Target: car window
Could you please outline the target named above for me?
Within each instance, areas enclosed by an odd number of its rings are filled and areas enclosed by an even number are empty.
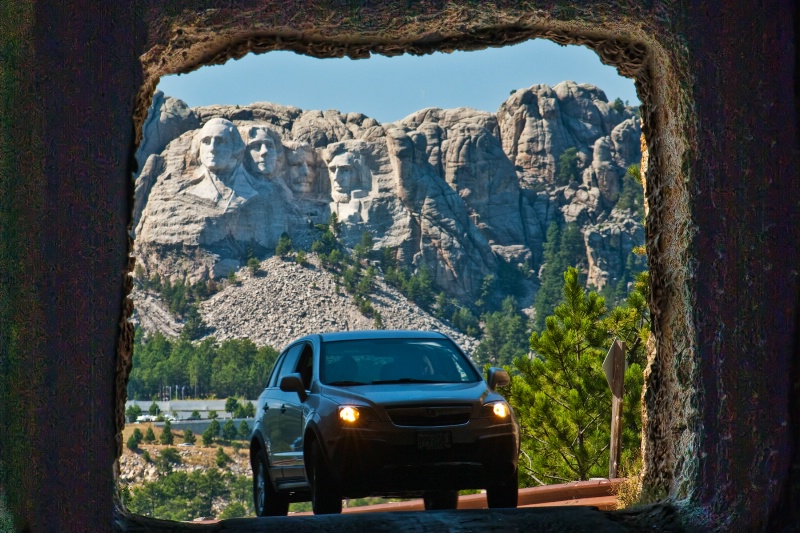
[[[375,384],[395,382],[422,382],[455,383],[480,381],[481,377],[460,350],[448,339],[363,339],[361,340],[330,341],[323,344],[320,367],[320,378],[323,383],[344,385]]]
[[[295,368],[295,372],[300,373],[305,390],[310,390],[313,373],[313,349],[311,344],[305,343]]]
[[[276,366],[276,370],[272,372],[274,375],[270,382],[270,387],[278,387],[282,378],[285,376],[295,372],[296,370],[298,358],[306,345],[303,342],[290,347],[286,352],[286,355],[277,363],[281,366]]]

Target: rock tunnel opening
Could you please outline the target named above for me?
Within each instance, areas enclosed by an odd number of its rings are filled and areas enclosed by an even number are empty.
[[[653,320],[649,360],[645,383],[644,488],[650,499],[678,498],[690,496],[694,488],[687,473],[696,467],[696,458],[679,454],[678,450],[690,448],[697,437],[693,421],[696,411],[696,392],[694,388],[693,340],[690,300],[683,283],[688,276],[687,246],[690,238],[688,196],[685,186],[685,152],[688,118],[680,114],[687,97],[677,69],[671,63],[676,59],[636,28],[627,28],[625,39],[610,33],[593,34],[576,27],[552,29],[492,28],[457,35],[449,39],[388,43],[367,39],[362,42],[345,42],[334,39],[308,40],[298,36],[291,38],[260,34],[230,36],[221,31],[204,39],[179,31],[172,37],[172,47],[149,50],[142,58],[146,81],[139,94],[135,119],[138,139],[159,75],[191,71],[205,64],[215,64],[253,52],[289,50],[318,57],[364,57],[371,53],[390,55],[405,53],[420,55],[436,51],[469,50],[514,43],[533,38],[546,38],[558,43],[584,45],[598,53],[604,63],[616,66],[620,74],[634,79],[642,104],[642,128],[647,141],[646,198],[649,208],[646,233],[652,297],[650,307]],[[117,379],[117,455],[121,455],[126,391],[132,356],[132,327],[127,321],[132,311],[132,303],[127,299],[120,340]],[[117,496],[118,509],[124,515],[126,511]],[[115,476],[119,475],[117,462]]]

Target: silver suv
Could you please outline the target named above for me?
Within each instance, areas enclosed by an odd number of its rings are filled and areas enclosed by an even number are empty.
[[[257,416],[250,443],[255,509],[258,516],[285,515],[290,502],[311,500],[314,514],[341,513],[342,499],[372,496],[395,497],[423,497],[426,509],[455,509],[460,489],[486,489],[489,507],[517,507],[517,464],[519,449],[519,426],[508,403],[494,389],[509,383],[509,375],[499,367],[488,370],[488,384],[466,354],[447,336],[433,332],[409,331],[357,331],[309,335],[293,341],[283,350],[258,401]]]

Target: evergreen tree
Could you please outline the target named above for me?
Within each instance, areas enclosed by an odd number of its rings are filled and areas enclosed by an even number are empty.
[[[211,445],[213,442],[214,436],[215,436],[210,426],[205,429],[202,435],[202,444],[207,447]]]
[[[235,439],[237,434],[237,430],[234,423],[232,419],[228,419],[222,428],[222,435],[224,439],[230,441]]]
[[[220,434],[221,427],[218,420],[215,417],[210,424],[207,429],[210,430],[212,436],[215,437],[219,436]]]
[[[148,427],[144,435],[144,442],[148,444],[152,444],[156,439],[155,435],[153,431],[152,426],[148,426]]]
[[[602,361],[607,349],[607,333],[601,320],[605,312],[604,300],[593,292],[586,294],[579,282],[577,269],[569,268],[564,274],[563,301],[546,320],[546,327],[541,333],[533,332],[529,343],[536,356],[531,359],[521,358],[514,361],[520,376],[513,380],[511,396],[523,430],[523,450],[531,460],[529,478],[539,484],[558,483],[606,476],[608,467],[609,423],[611,396],[602,368]]]
[[[625,111],[625,105],[623,101],[619,97],[614,100],[614,101],[611,107],[616,111],[621,114]]]
[[[193,410],[188,419],[191,420],[200,420],[201,418],[199,411],[195,410]]]
[[[218,418],[218,414],[217,414],[216,410],[210,410],[208,416],[208,418],[214,420]]]
[[[245,419],[239,424],[238,433],[238,437],[242,439],[246,440],[250,438],[251,429],[249,425]]]
[[[501,366],[510,365],[515,358],[526,356],[529,348],[529,335],[526,318],[521,312],[514,297],[509,295],[503,302],[501,310],[484,315],[484,335],[475,352],[475,356],[478,364],[489,363],[493,366]]]
[[[478,320],[469,309],[465,307],[462,307],[455,311],[451,321],[454,327],[467,335],[476,338],[480,331],[480,326]]]
[[[248,401],[244,408],[245,412],[245,417],[248,418],[254,418],[255,416],[255,407],[251,401]],[[264,382],[266,381],[265,379]]]
[[[188,428],[184,431],[183,442],[185,443],[194,444],[196,441],[196,437],[192,431],[192,430]]]
[[[220,468],[224,468],[225,464],[231,461],[231,458],[226,454],[221,446],[217,448],[215,459],[216,464]]]
[[[127,441],[126,445],[129,449],[133,451],[137,450],[139,445],[143,439],[143,435],[139,428],[135,428]]]
[[[169,420],[164,422],[164,426],[159,440],[162,445],[172,445],[174,438],[171,431],[171,424]]]
[[[569,147],[559,157],[557,167],[556,180],[556,184],[561,185],[565,185],[572,181],[580,182],[580,175],[578,167],[578,162],[577,149],[574,147]]]
[[[230,413],[234,413],[239,403],[237,399],[233,397],[228,397],[226,400],[225,406],[224,408],[226,412]]]
[[[543,252],[544,252],[541,284],[537,292],[534,302],[535,315],[534,320],[534,327],[535,331],[541,331],[544,326],[545,318],[551,315],[560,298],[564,272],[570,267],[577,267],[582,268],[586,266],[585,248],[580,228],[575,224],[568,224],[562,229],[554,222],[549,226]]]
[[[301,266],[305,266],[307,263],[307,257],[306,253],[302,250],[300,250],[296,253],[295,258],[295,262]]]
[[[125,413],[129,423],[135,423],[138,417],[142,415],[142,409],[138,405],[134,403],[126,409]]]
[[[374,244],[374,241],[370,232],[366,230],[362,235],[360,242],[353,248],[353,253],[354,257],[358,260],[367,259],[372,251],[372,248]]]
[[[287,233],[283,232],[280,237],[276,247],[275,253],[279,256],[284,257],[288,256],[291,252],[293,247],[291,239]]]
[[[157,415],[158,414],[160,410],[156,402],[154,401],[150,404],[149,410],[149,414],[153,416]]]

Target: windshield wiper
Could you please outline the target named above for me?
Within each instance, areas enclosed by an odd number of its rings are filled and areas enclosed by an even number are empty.
[[[402,379],[386,380],[380,380],[372,381],[372,384],[389,384],[412,383],[448,383],[440,380],[432,380],[412,378],[400,378]]]
[[[327,383],[327,385],[334,386],[349,386],[366,385],[367,383],[349,380],[339,380],[341,381],[330,382],[332,383]]]

